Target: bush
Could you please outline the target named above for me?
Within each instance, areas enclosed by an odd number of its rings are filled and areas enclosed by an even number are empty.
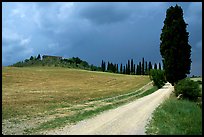
[[[202,81],[200,80],[197,81],[198,84],[202,84]]]
[[[180,94],[182,94],[183,98],[191,100],[197,100],[200,94],[200,90],[199,85],[198,83],[194,81],[189,79],[190,78],[186,78],[184,79],[179,81],[175,86],[175,93],[177,97]]]
[[[166,82],[164,74],[164,71],[162,70],[151,69],[150,72],[150,79],[153,80],[155,87],[156,85],[159,89],[160,88],[164,85],[165,85]]]

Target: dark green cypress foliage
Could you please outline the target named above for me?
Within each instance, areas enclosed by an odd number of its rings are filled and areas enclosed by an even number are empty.
[[[160,51],[162,58],[163,65],[163,69],[165,70],[166,79],[173,85],[183,78],[187,77],[187,74],[190,74],[191,60],[191,47],[188,42],[189,34],[186,29],[186,28],[188,24],[186,24],[183,18],[183,11],[181,7],[177,5],[174,7],[172,6],[166,10],[166,17],[164,21],[164,25],[162,29],[162,32],[160,36],[160,41],[161,39],[160,46]]]
[[[121,62],[120,68],[120,72],[122,75],[123,71],[123,67]]]
[[[142,60],[141,73],[141,75],[144,75],[144,57]]]
[[[139,62],[138,73],[138,75],[141,75],[141,62]]]
[[[108,73],[110,70],[110,63],[108,62],[107,69]]]
[[[159,70],[161,70],[161,64],[159,62]]]
[[[123,74],[126,74],[126,70],[125,65],[123,69]]]
[[[131,64],[130,73],[133,74],[134,74],[134,68],[133,59],[131,59]]]
[[[152,68],[152,65],[150,60],[149,62],[149,66],[148,64],[149,69],[149,73]]]
[[[157,64],[155,62],[154,67],[154,69],[157,69]]]
[[[128,60],[127,73],[128,74],[130,74],[130,60]]]
[[[149,74],[148,73],[148,68],[147,61],[145,61],[145,75]]]
[[[138,69],[139,65],[137,65],[136,70],[136,75],[139,75],[139,71],[138,73],[139,67]]]

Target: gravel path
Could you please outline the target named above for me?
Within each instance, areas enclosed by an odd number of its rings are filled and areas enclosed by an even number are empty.
[[[170,95],[174,88],[170,83],[166,83],[162,88],[149,95],[142,98],[138,99],[135,101],[112,110],[106,111],[92,118],[78,122],[76,125],[71,126],[67,126],[61,129],[57,129],[46,133],[44,134],[51,134],[70,135],[72,134],[77,135],[81,135],[79,134],[88,135],[88,134],[95,135],[93,134],[98,135],[96,134],[103,135],[144,135],[145,133],[145,126],[150,118],[152,113],[157,106],[166,98]]]

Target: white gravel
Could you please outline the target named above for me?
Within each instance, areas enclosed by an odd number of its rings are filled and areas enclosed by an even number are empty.
[[[46,134],[50,134],[55,135],[53,134],[64,135],[98,135],[96,134],[103,135],[145,135],[145,126],[150,118],[152,113],[158,105],[168,97],[174,89],[174,88],[170,83],[166,83],[164,87],[145,97],[138,99],[135,101],[112,110],[106,111],[92,118],[84,120],[79,122],[75,125],[71,126],[65,126],[65,127],[61,129],[57,129],[44,133]]]

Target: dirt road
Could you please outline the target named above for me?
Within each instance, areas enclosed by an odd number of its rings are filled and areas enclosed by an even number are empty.
[[[66,135],[73,134],[77,135],[81,134],[86,135],[90,134],[95,135],[93,134],[106,135],[138,135],[144,135],[145,133],[145,126],[151,116],[151,115],[154,110],[164,99],[168,97],[173,90],[174,89],[171,85],[170,83],[166,83],[162,88],[151,94],[135,101],[117,108],[112,110],[106,111],[90,119],[85,120],[81,121],[75,125],[71,126],[64,127],[64,128],[51,131],[50,131],[44,134],[61,134]]]

